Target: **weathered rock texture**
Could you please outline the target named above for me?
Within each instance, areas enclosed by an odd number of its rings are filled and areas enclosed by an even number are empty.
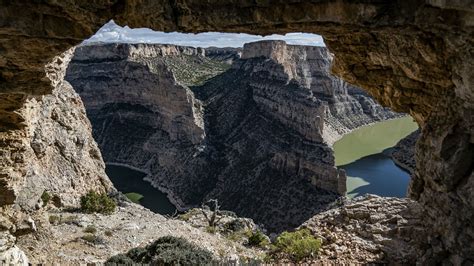
[[[474,260],[474,230],[473,225],[474,187],[473,160],[474,146],[473,129],[474,125],[473,52],[474,8],[470,0],[450,1],[420,0],[408,1],[303,1],[262,1],[252,2],[183,0],[175,1],[98,0],[93,2],[77,1],[34,2],[22,0],[2,3],[0,7],[0,45],[1,49],[0,68],[0,118],[2,134],[2,152],[27,146],[18,141],[21,137],[10,137],[12,131],[24,128],[27,117],[16,111],[23,106],[26,96],[50,94],[53,88],[45,75],[44,66],[55,57],[94,33],[99,27],[112,18],[120,24],[135,27],[149,27],[157,30],[194,32],[201,31],[221,31],[265,34],[297,31],[321,33],[328,47],[336,56],[333,71],[351,83],[364,88],[376,97],[378,101],[400,112],[409,112],[420,124],[422,130],[416,153],[417,169],[412,182],[410,196],[422,203],[426,221],[433,237],[430,242],[434,249],[427,249],[427,255],[437,261],[453,261]],[[0,186],[3,205],[13,201],[15,197],[9,187],[19,177],[3,170]]]
[[[391,155],[392,158],[396,164],[412,174],[415,172],[416,165],[415,158],[415,149],[416,143],[420,135],[420,130],[416,130],[398,142],[393,148]]]
[[[290,101],[286,104],[283,99],[284,95],[280,95],[280,100],[271,100],[272,94],[277,94],[282,92],[261,88],[262,93],[257,93],[254,97],[255,101],[273,110],[277,115],[278,119],[296,128],[298,132],[308,139],[332,144],[344,134],[360,126],[379,121],[394,118],[399,115],[379,105],[365,92],[361,89],[351,85],[330,73],[330,68],[334,57],[326,48],[307,46],[288,45],[283,41],[262,41],[245,44],[242,59],[259,58],[271,59],[281,66],[274,66],[267,77],[279,76],[288,83],[293,82],[300,88],[305,96],[300,95],[307,107],[312,105],[311,109],[296,105]],[[262,71],[259,67],[253,72]],[[269,82],[268,77],[262,83]],[[260,88],[265,85],[253,85]],[[315,112],[317,108],[321,109]]]
[[[241,60],[235,60],[230,70],[228,64],[221,62],[235,54],[233,49],[204,49],[169,45],[127,44],[90,45],[77,48],[66,77],[83,98],[94,129],[94,134],[107,161],[132,165],[148,172],[150,181],[156,186],[169,193],[173,201],[181,208],[198,205],[206,198],[218,198],[224,208],[235,211],[240,215],[253,218],[274,231],[297,226],[323,208],[339,194],[345,194],[345,175],[334,167],[332,151],[328,145],[343,133],[362,125],[398,115],[378,105],[360,89],[351,86],[329,73],[332,57],[325,47],[291,46],[282,41],[264,41],[245,45]],[[187,86],[191,85],[198,98]],[[205,82],[211,75],[215,77]]]
[[[29,261],[24,252],[19,248],[15,244],[16,238],[6,231],[0,231],[0,263],[3,265],[28,265]]]
[[[214,185],[212,179],[203,173],[207,172],[205,156],[197,156],[202,152],[205,137],[204,124],[201,102],[195,98],[193,93],[186,84],[198,84],[211,75],[216,75],[228,68],[228,64],[205,57],[205,49],[167,45],[147,45],[109,44],[105,45],[79,47],[69,68],[67,77],[74,85],[86,104],[87,112],[94,126],[95,137],[104,155],[106,161],[129,164],[152,174],[156,185],[169,192],[174,203],[183,207],[191,203],[198,204]]]
[[[92,136],[91,126],[80,98],[68,82],[63,80],[66,68],[74,50],[72,48],[61,56],[54,59],[47,67],[48,76],[51,80],[54,86],[52,93],[48,95],[27,98],[23,107],[16,111],[26,119],[22,130],[14,130],[2,132],[2,142],[11,144],[2,148],[3,155],[0,162],[3,179],[9,185],[1,193],[2,203],[15,203],[24,209],[33,209],[40,199],[41,195],[45,191],[60,198],[62,204],[76,206],[79,202],[79,198],[89,190],[104,191],[112,189],[112,185],[105,173],[101,154]],[[7,177],[14,177],[10,181]]]
[[[368,194],[351,200],[329,210],[316,215],[306,222],[302,226],[310,229],[316,237],[322,239],[322,249],[319,260],[316,264],[334,265],[345,264],[359,264],[363,265],[372,263],[393,264],[413,264],[422,252],[422,247],[418,244],[425,242],[425,238],[421,207],[415,201],[408,199],[386,198]]]
[[[17,237],[17,246],[24,250],[29,260],[32,265],[47,264],[66,265],[103,264],[109,257],[139,246],[143,247],[161,237],[166,236],[182,237],[204,249],[210,251],[216,259],[234,261],[236,264],[239,259],[256,258],[261,257],[262,251],[246,247],[239,243],[226,239],[223,235],[207,233],[204,228],[197,228],[186,222],[174,219],[170,219],[155,213],[137,204],[121,202],[116,211],[110,215],[77,213],[60,210],[51,205],[39,211],[32,217],[38,224],[38,232]],[[84,232],[87,227],[92,227],[96,229],[95,235],[98,239],[92,242],[86,241],[81,237],[92,234]],[[18,260],[12,265],[19,265],[22,260]],[[22,258],[20,253],[15,253],[16,257]]]
[[[2,207],[0,207],[0,234],[5,237],[0,239],[5,247],[0,249],[0,263],[16,265],[29,263],[21,250],[2,239],[15,239],[11,234],[20,235],[30,232],[36,231],[34,221],[23,213],[25,211],[29,213],[42,207],[43,203],[41,199],[43,192],[47,192],[54,200],[56,204],[68,206],[79,206],[80,196],[91,190],[105,192],[115,190],[105,173],[105,165],[98,147],[92,136],[91,125],[86,115],[84,106],[79,96],[67,81],[63,80],[66,68],[75,49],[70,49],[47,65],[47,71],[54,88],[51,94],[40,96],[26,96],[24,106],[17,111],[25,120],[23,129],[10,130],[0,133],[2,157],[0,159],[2,182],[7,185],[1,187],[0,199]]]

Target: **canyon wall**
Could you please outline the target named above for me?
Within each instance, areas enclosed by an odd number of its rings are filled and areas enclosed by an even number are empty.
[[[0,55],[0,120],[2,151],[6,155],[11,150],[17,150],[20,155],[28,146],[21,141],[28,120],[20,111],[29,96],[52,94],[53,87],[43,67],[54,58],[91,35],[102,25],[112,18],[120,24],[132,27],[149,27],[157,30],[190,32],[209,31],[243,32],[261,34],[296,32],[312,32],[322,34],[329,49],[336,54],[332,71],[346,80],[369,91],[379,102],[400,112],[410,113],[418,122],[422,128],[416,151],[417,169],[412,182],[410,196],[421,203],[428,232],[431,236],[424,256],[418,260],[426,263],[447,262],[459,264],[473,262],[474,219],[472,210],[474,205],[473,144],[474,118],[473,62],[474,8],[469,0],[453,1],[417,0],[413,1],[304,1],[265,1],[249,2],[184,0],[180,1],[138,1],[134,0],[112,1],[74,1],[36,2],[21,0],[1,3],[0,9]],[[7,205],[16,199],[10,188],[24,175],[8,169],[14,168],[10,162],[2,170],[0,185],[3,197],[0,205]]]
[[[5,188],[2,185],[1,196],[2,203],[18,204],[22,209],[31,210],[42,204],[40,197],[44,191],[57,196],[63,205],[77,206],[81,195],[85,194],[88,190],[107,191],[114,188],[104,171],[105,166],[98,147],[92,136],[91,126],[80,98],[68,82],[63,80],[67,66],[72,56],[74,48],[53,60],[46,68],[54,87],[51,95],[32,97],[26,97],[24,106],[18,111],[25,120],[23,130],[16,130],[2,133],[2,143],[10,142],[15,144],[8,147],[2,146],[2,156],[0,160],[2,177],[13,177]],[[3,183],[9,180],[2,179]]]
[[[314,111],[306,112],[302,110],[285,110],[287,104],[282,100],[273,104],[262,97],[255,96],[256,100],[268,105],[269,108],[278,109],[278,113],[282,114],[286,123],[293,123],[292,127],[298,127],[299,132],[307,138],[325,142],[331,145],[343,135],[361,126],[372,123],[401,116],[379,105],[365,92],[361,89],[351,85],[330,73],[333,56],[327,49],[313,46],[288,45],[283,41],[262,41],[245,44],[242,58],[245,59],[262,57],[274,60],[283,67],[283,72],[287,79],[306,89],[308,94],[307,98],[315,102],[321,101],[325,103],[322,112],[314,116]],[[267,95],[275,92],[267,91]],[[294,120],[297,116],[301,120]]]
[[[282,41],[264,41],[245,45],[241,60],[234,59],[236,49],[220,48],[205,49],[170,45],[136,44],[91,44],[77,48],[66,77],[83,99],[94,128],[94,135],[107,162],[128,164],[150,173],[148,179],[157,187],[167,192],[179,208],[199,205],[205,198],[218,198],[224,207],[264,224],[271,230],[280,230],[297,226],[323,208],[340,194],[345,194],[345,174],[334,167],[333,153],[329,145],[343,133],[362,125],[399,116],[377,104],[360,89],[350,85],[329,73],[332,56],[324,47],[291,46]],[[229,57],[234,62],[230,67]]]
[[[393,147],[393,151],[391,152],[391,156],[395,163],[400,167],[412,174],[415,172],[416,165],[415,156],[415,151],[416,143],[420,135],[420,130],[416,130],[401,140]]]

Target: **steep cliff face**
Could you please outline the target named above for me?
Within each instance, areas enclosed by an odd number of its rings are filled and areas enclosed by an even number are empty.
[[[281,41],[263,41],[244,45],[242,59],[233,64],[232,68],[201,86],[192,88],[205,105],[205,119],[208,130],[208,140],[218,151],[217,159],[212,162],[219,170],[217,186],[208,197],[223,198],[223,206],[268,225],[271,229],[293,227],[297,225],[325,207],[334,199],[334,195],[325,192],[345,193],[345,174],[334,167],[333,153],[328,144],[340,135],[333,135],[335,127],[343,132],[364,124],[398,115],[374,103],[371,107],[379,111],[375,113],[367,112],[351,93],[358,90],[335,77],[328,73],[332,58],[326,48],[305,46],[293,46]],[[361,102],[373,100],[369,97],[363,96]],[[346,123],[352,119],[359,122]]]
[[[80,196],[89,190],[106,191],[113,188],[104,171],[104,165],[99,149],[92,136],[91,127],[82,102],[79,96],[73,89],[69,83],[63,80],[66,68],[74,51],[72,48],[61,56],[54,59],[47,67],[48,75],[54,85],[53,94],[39,97],[28,97],[23,108],[19,110],[20,114],[27,119],[23,129],[15,131],[2,135],[2,142],[9,142],[9,137],[16,138],[17,148],[3,151],[4,156],[0,159],[1,169],[9,173],[3,175],[16,177],[9,184],[9,190],[1,192],[3,202],[19,204],[23,209],[33,209],[40,199],[41,194],[45,191],[58,196],[64,205],[78,205]]]
[[[75,49],[70,49],[62,55],[57,57],[47,65],[48,76],[51,80],[54,88],[51,94],[37,97],[26,97],[24,107],[17,111],[26,119],[22,129],[0,133],[2,155],[0,159],[1,183],[8,185],[0,189],[0,205],[9,204],[0,208],[0,263],[16,265],[27,265],[28,261],[24,253],[15,246],[15,237],[30,232],[37,231],[35,220],[29,217],[34,215],[35,211],[43,207],[41,196],[45,191],[52,196],[55,204],[70,207],[78,207],[81,196],[90,190],[101,192],[114,191],[113,186],[104,171],[105,165],[102,159],[100,150],[93,138],[91,125],[86,115],[84,106],[81,99],[68,82],[63,80],[66,68]]]
[[[307,138],[332,144],[344,134],[360,126],[379,121],[394,118],[401,115],[379,105],[365,92],[361,89],[351,85],[330,73],[333,56],[326,48],[306,46],[287,45],[284,41],[261,41],[245,45],[242,57],[244,59],[261,57],[274,60],[283,67],[281,74],[286,75],[288,80],[295,83],[307,93],[306,99],[308,103],[312,101],[322,106],[320,112],[314,116],[314,110],[307,112],[286,107],[287,103],[282,100],[273,104],[262,97],[257,100],[271,108],[280,108],[279,112],[285,121],[292,124],[303,135]],[[266,92],[267,96],[276,92]],[[301,120],[293,120],[296,116]],[[317,137],[322,135],[322,139]]]
[[[149,179],[156,186],[169,193],[175,203],[184,208],[198,204],[205,198],[218,198],[226,209],[237,211],[241,215],[254,218],[274,231],[296,226],[324,207],[345,191],[345,174],[334,167],[334,159],[329,144],[341,134],[364,124],[398,115],[381,107],[358,89],[329,74],[329,68],[332,58],[327,49],[319,47],[289,46],[279,40],[246,44],[241,59],[234,62],[229,70],[228,59],[236,55],[233,49],[206,49],[164,45],[124,44],[92,45],[79,47],[68,71],[67,78],[83,98],[94,129],[94,134],[107,161],[132,165],[150,173]],[[206,81],[211,75],[216,77]]]

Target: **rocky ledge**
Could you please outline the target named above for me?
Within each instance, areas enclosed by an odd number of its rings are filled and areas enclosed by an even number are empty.
[[[115,212],[111,215],[78,213],[56,208],[51,205],[36,213],[32,218],[35,222],[37,227],[35,232],[18,237],[16,245],[25,252],[32,265],[43,264],[78,265],[83,264],[101,264],[110,257],[119,253],[123,253],[134,247],[142,247],[163,236],[181,237],[212,253],[216,259],[220,260],[237,262],[242,259],[249,258],[257,258],[261,256],[261,251],[247,248],[238,242],[228,240],[223,236],[206,232],[205,228],[196,228],[184,221],[171,218],[156,214],[141,206],[130,202],[122,202]],[[14,252],[13,248],[8,252]],[[94,236],[88,239],[87,236]]]
[[[410,199],[390,198],[377,196],[368,194],[343,203],[342,205],[316,215],[307,221],[302,226],[310,229],[315,235],[323,240],[322,252],[317,263],[322,263],[326,265],[343,264],[411,264],[415,261],[421,261],[419,256],[422,249],[419,243],[424,243],[425,231],[421,216],[421,210],[420,205]]]

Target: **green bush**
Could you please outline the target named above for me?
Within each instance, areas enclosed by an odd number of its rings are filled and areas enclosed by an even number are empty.
[[[135,265],[136,263],[130,258],[125,254],[119,254],[110,258],[105,264],[106,265]]]
[[[248,245],[251,246],[264,247],[269,244],[269,242],[267,238],[262,232],[257,230],[258,231],[250,232],[248,240]]]
[[[84,229],[85,234],[86,233],[88,233],[95,234],[97,231],[98,230],[94,227],[96,226],[90,225],[88,226]]]
[[[110,214],[114,212],[116,207],[116,202],[105,193],[99,194],[93,191],[89,191],[87,194],[81,197],[81,210],[86,213],[97,213]]]
[[[50,215],[49,218],[49,223],[55,225],[60,223],[60,217],[56,215]]]
[[[110,230],[106,230],[104,233],[105,235],[109,237],[113,236],[113,232]]]
[[[217,231],[216,227],[208,226],[206,228],[206,232],[210,233],[211,234],[215,234]]]
[[[50,200],[51,198],[50,194],[46,191],[44,191],[41,196],[41,200],[43,201],[43,206],[46,206]]]
[[[321,246],[321,240],[314,237],[311,233],[309,229],[301,229],[294,232],[283,232],[276,240],[274,244],[278,252],[282,252],[289,256],[294,261],[298,262],[306,258],[315,257],[318,253]]]
[[[166,236],[160,238],[151,244],[144,248],[136,248],[132,249],[126,254],[120,254],[112,257],[107,260],[106,265],[139,263],[143,264],[160,265],[208,265],[212,263],[212,254],[208,251],[201,248],[190,243],[184,239],[170,236]]]
[[[232,232],[235,232],[244,230],[246,227],[246,223],[242,220],[238,219],[234,219],[224,224],[224,230]]]
[[[82,235],[81,239],[92,244],[105,244],[105,240],[101,237],[93,234],[87,234],[83,236]]]

